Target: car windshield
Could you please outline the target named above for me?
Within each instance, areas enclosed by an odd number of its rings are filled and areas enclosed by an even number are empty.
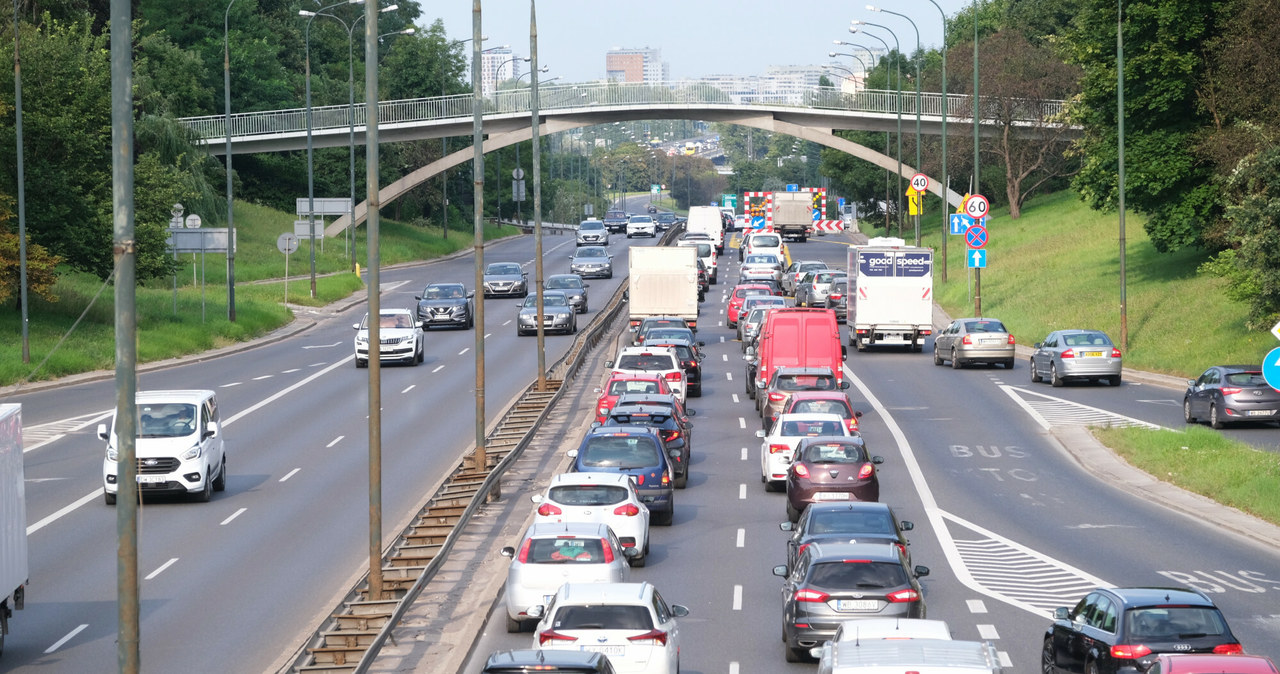
[[[976,320],[974,321],[969,321],[965,323],[966,330],[971,333],[1006,333],[1007,331],[1000,321],[992,320]]]
[[[562,294],[548,294],[543,297],[543,307],[562,307],[567,306],[567,298]],[[525,300],[523,307],[536,307],[538,295],[530,295]]]
[[[749,309],[753,310],[757,308],[772,306],[785,306],[785,298],[771,295],[763,295],[754,297],[746,298],[743,303],[744,309]]]
[[[798,271],[803,272],[813,271],[822,269],[826,269],[826,263],[806,263],[801,265]]]
[[[829,375],[781,375],[777,377],[775,389],[782,391],[815,390],[836,390],[834,378]]]
[[[1127,636],[1136,640],[1153,642],[1160,641],[1179,641],[1206,636],[1220,636],[1227,632],[1226,622],[1217,608],[1186,606],[1160,606],[1130,609],[1126,611]]]
[[[574,277],[554,277],[547,280],[546,285],[548,289],[579,289],[583,288],[583,283],[580,278]]]
[[[790,411],[798,413],[823,413],[838,414],[845,418],[851,417],[851,412],[846,402],[835,400],[799,400],[795,402]]]
[[[607,254],[605,250],[601,248],[582,248],[577,251],[576,257],[583,258],[600,258],[607,257]]]
[[[413,328],[413,321],[408,313],[395,313],[393,314],[380,314],[379,328]]]
[[[622,630],[639,630],[648,631],[653,629],[653,623],[648,609],[644,606],[626,605],[609,605],[595,604],[584,606],[562,606],[557,610],[552,625],[553,630],[605,629]]]
[[[678,358],[684,361],[689,361],[694,359],[692,350],[689,346],[682,344],[663,344],[661,338],[654,338],[647,340],[659,346],[667,346],[675,351]]]
[[[1111,342],[1104,333],[1098,332],[1085,333],[1069,334],[1063,336],[1063,344],[1066,346],[1110,346]]]
[[[612,219],[626,219],[627,217],[626,212],[620,211],[608,211],[605,218]]]
[[[632,380],[615,380],[609,386],[606,394],[617,396],[627,393],[659,393],[659,385],[657,381]]]
[[[807,530],[809,534],[873,533],[882,534],[896,534],[891,518],[887,513],[871,512],[862,513],[846,511],[832,511],[830,512],[817,512],[812,516]]]
[[[430,300],[449,299],[456,299],[465,297],[465,292],[462,286],[429,286],[426,291],[425,298]]]
[[[808,437],[828,435],[844,435],[844,427],[837,421],[803,421],[791,420],[781,423],[779,435],[786,437]]]
[[[675,218],[674,213],[665,212],[657,214],[657,221],[662,222],[674,222]]]
[[[196,412],[194,404],[184,403],[160,403],[158,404],[139,404],[137,408],[139,415],[137,426],[138,438],[148,438],[184,437],[194,433],[196,429]]]
[[[652,439],[646,436],[597,436],[589,439],[586,446],[580,453],[581,464],[588,467],[606,467],[626,470],[630,469],[652,467],[660,464],[658,449]]]
[[[560,504],[570,506],[602,506],[621,502],[627,499],[628,491],[625,487],[614,485],[569,485],[553,487],[548,491],[548,499]]]
[[[811,568],[807,580],[809,585],[830,588],[853,589],[857,588],[878,589],[899,587],[907,584],[906,573],[900,564],[885,562],[860,562],[851,560],[848,562],[842,561],[815,563]]]
[[[826,464],[851,464],[866,463],[865,453],[861,445],[856,443],[825,443],[814,443],[805,448],[802,460],[809,463]]]
[[[763,247],[767,248],[774,247],[779,247],[781,244],[781,240],[775,235],[757,235],[752,238],[750,245],[754,247]]]
[[[738,298],[742,298],[759,295],[766,295],[770,294],[768,290],[764,288],[739,288],[734,291],[734,296]]]
[[[645,224],[652,223],[652,218],[646,215],[642,216],[633,216],[630,218],[630,222],[640,224]]]
[[[771,255],[756,254],[746,256],[745,264],[751,264],[772,265],[777,264],[777,258]]]
[[[676,369],[672,356],[665,354],[641,354],[637,355],[624,355],[619,360],[616,368],[626,370],[659,371],[672,370]]]
[[[646,332],[646,342],[655,342],[662,339],[690,339],[692,336],[692,332],[685,328],[672,328],[661,327],[651,329]]]
[[[579,229],[582,230],[599,230],[604,229],[603,223],[598,221],[585,221],[580,224]]]
[[[523,272],[519,264],[511,263],[490,264],[487,269],[486,273],[492,275],[518,275]]]
[[[531,539],[525,562],[544,564],[571,563],[602,563],[605,559],[602,538],[558,538],[539,538]]]

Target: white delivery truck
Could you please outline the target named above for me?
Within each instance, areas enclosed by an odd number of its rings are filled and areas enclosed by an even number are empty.
[[[698,312],[698,290],[697,249],[693,247],[631,247],[629,251],[629,283],[628,296],[630,329],[636,330],[644,318],[659,316],[680,317],[695,330]]]
[[[774,231],[784,238],[789,238],[805,242],[814,222],[813,192],[774,192],[772,198],[772,215]]]
[[[5,594],[0,596],[0,654],[3,650],[5,636],[9,631],[9,622],[13,610],[24,608],[25,586],[28,582],[28,552],[21,419],[21,406],[17,404],[2,404],[0,408],[0,537],[0,588]]]
[[[716,249],[717,254],[723,254],[724,236],[724,228],[723,217],[719,208],[712,206],[691,206],[687,217],[686,228],[686,234],[702,233],[708,235]]]
[[[933,251],[929,248],[909,246],[901,238],[882,237],[871,239],[868,244],[851,246],[848,253],[849,290],[847,304],[850,344],[863,352],[867,346],[884,345],[904,345],[917,352],[921,351],[925,340],[932,332],[932,306]]]

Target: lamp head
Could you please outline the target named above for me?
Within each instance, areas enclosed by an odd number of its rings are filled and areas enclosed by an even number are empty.
[[[398,9],[398,4],[393,4],[379,10],[380,14],[381,13],[389,12]]]
[[[828,54],[829,57],[836,57],[837,53],[838,52],[832,51],[831,50]]]
[[[875,12],[879,12],[882,10],[881,9],[873,5],[868,4],[865,8],[869,11]]]
[[[299,16],[308,17],[312,17],[316,15],[316,12],[305,10],[299,10],[298,13]]]
[[[855,26],[851,25],[848,29],[848,33],[855,34],[859,32],[859,29]]]

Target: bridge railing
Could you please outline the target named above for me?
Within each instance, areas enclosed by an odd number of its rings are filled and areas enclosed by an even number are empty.
[[[622,106],[724,107],[731,110],[752,107],[815,109],[891,115],[916,116],[915,92],[883,90],[842,91],[831,87],[787,86],[747,79],[743,80],[681,81],[662,83],[632,83],[602,82],[541,86],[539,105],[541,112],[576,109],[603,109]],[[229,128],[224,114],[180,119],[201,140],[232,138],[304,133],[307,129],[306,108],[231,114]],[[407,124],[454,121],[472,116],[472,94],[457,95],[379,102],[378,113],[379,124]],[[366,122],[365,106],[332,105],[311,107],[311,130],[315,131],[363,127]],[[972,98],[960,94],[921,93],[920,115],[941,118],[945,109],[951,118],[972,119]],[[513,115],[530,112],[530,88],[500,90],[481,100],[486,115]],[[1004,100],[1004,116],[1011,113],[1017,122],[1043,122],[1062,112],[1063,101],[1030,101],[1010,107]],[[980,97],[984,117],[993,116],[984,111],[1000,108],[1000,100]]]

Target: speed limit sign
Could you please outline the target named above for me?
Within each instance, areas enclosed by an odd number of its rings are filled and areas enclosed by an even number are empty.
[[[989,208],[989,202],[985,197],[979,194],[974,194],[967,199],[964,204],[964,212],[975,220],[979,220],[987,216]]]
[[[929,184],[929,179],[924,173],[918,173],[911,176],[910,183],[911,187],[916,191],[922,193],[927,191]]]

